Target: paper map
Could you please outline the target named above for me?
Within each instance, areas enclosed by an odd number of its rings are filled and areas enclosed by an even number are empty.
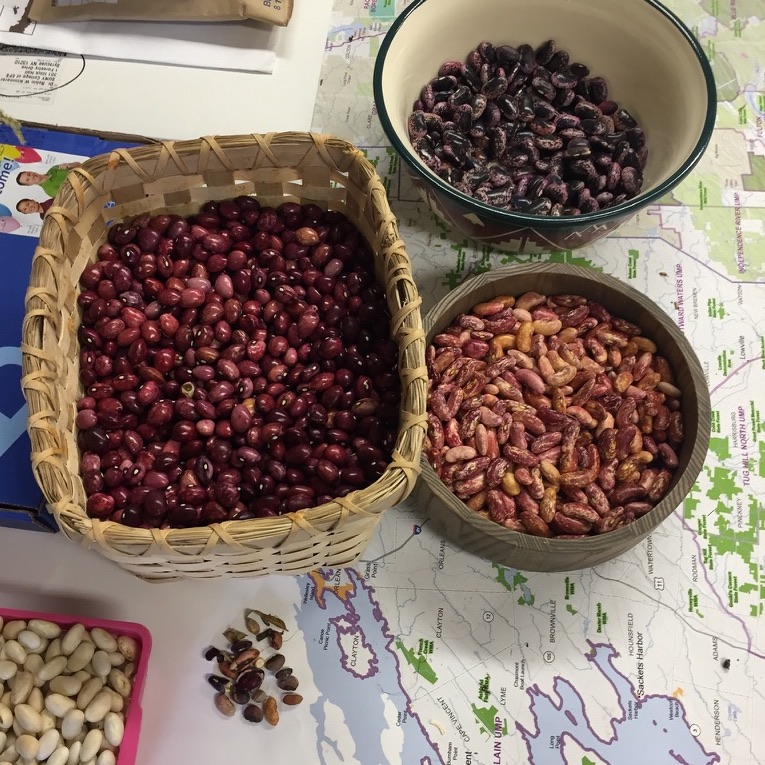
[[[711,60],[719,89],[718,125],[706,157],[683,184],[612,237],[580,251],[543,256],[604,270],[645,292],[676,320],[698,353],[710,386],[713,413],[711,449],[701,475],[684,505],[638,548],[610,563],[574,574],[533,574],[496,566],[443,541],[410,500],[383,515],[379,532],[356,569],[303,576],[295,615],[304,633],[317,692],[310,701],[316,728],[317,762],[324,764],[595,765],[709,765],[716,763],[751,765],[765,761],[764,700],[765,632],[761,626],[765,593],[765,398],[765,245],[765,111],[763,7],[755,2],[674,0],[667,4],[694,30]],[[386,183],[427,311],[435,301],[467,276],[495,266],[539,260],[541,256],[513,256],[477,247],[442,227],[423,206],[382,133],[372,100],[372,72],[379,43],[404,1],[339,0],[335,3],[313,128],[345,137],[364,148]]]

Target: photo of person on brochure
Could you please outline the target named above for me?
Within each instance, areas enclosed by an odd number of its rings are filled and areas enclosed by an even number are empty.
[[[44,174],[28,170],[21,170],[16,177],[16,182],[22,186],[31,186],[38,185],[51,199],[55,196],[71,169],[78,167],[83,163],[77,162],[70,162],[57,165],[50,168]]]
[[[42,201],[42,202],[28,198],[21,198],[16,205],[16,210],[23,214],[33,214],[37,213],[42,218],[53,203],[53,199],[51,198]]]

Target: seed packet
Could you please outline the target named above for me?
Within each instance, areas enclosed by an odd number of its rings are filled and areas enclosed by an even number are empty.
[[[49,23],[68,21],[104,20],[163,21],[239,21],[250,19],[278,26],[286,26],[291,18],[294,0],[79,0],[63,2],[59,0],[31,0],[29,16],[34,21]]]

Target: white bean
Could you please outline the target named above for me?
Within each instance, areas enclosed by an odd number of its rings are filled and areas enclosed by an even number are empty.
[[[61,639],[61,645],[62,653],[67,656],[71,655],[82,642],[86,635],[86,628],[81,623],[73,624]]]
[[[6,622],[3,628],[2,635],[6,640],[15,640],[19,633],[27,627],[26,621],[21,620],[11,620],[13,621]]]
[[[61,638],[54,638],[49,644],[46,650],[45,655],[45,659],[46,663],[57,657],[62,655],[61,646]]]
[[[69,757],[69,749],[65,746],[59,746],[49,757],[46,762],[46,765],[66,765]]]
[[[38,751],[39,745],[38,740],[32,735],[25,734],[21,736],[16,740],[15,745],[16,750],[23,760],[31,760],[35,758]]]
[[[74,696],[79,693],[83,684],[81,680],[74,676],[63,675],[59,675],[50,680],[48,687],[51,692],[58,693],[67,696]]]
[[[76,741],[69,746],[69,755],[67,761],[67,765],[77,765],[80,761],[80,754],[82,742],[80,741]]]
[[[18,672],[10,682],[11,691],[10,692],[10,705],[13,707],[26,701],[34,686],[34,678],[30,672],[25,670]]]
[[[18,704],[14,710],[15,720],[18,721],[20,728],[26,733],[38,733],[42,727],[42,720],[39,712],[29,705],[25,704]]]
[[[61,732],[65,740],[70,741],[76,738],[82,730],[84,722],[84,711],[75,708],[67,712],[64,716],[61,725]]]
[[[116,692],[111,689],[107,689],[110,691],[111,699],[111,712],[122,712],[124,708],[125,703],[125,699]]]
[[[59,637],[62,631],[61,627],[55,623],[48,620],[36,619],[30,619],[27,625],[27,629],[31,630],[43,638],[50,640]]]
[[[96,765],[116,765],[116,759],[115,755],[112,751],[108,750],[103,750],[99,755],[96,761]]]
[[[110,633],[103,629],[98,627],[95,627],[90,630],[90,637],[98,648],[104,651],[109,652],[117,650],[118,646],[117,639]]]
[[[24,648],[18,641],[12,639],[6,641],[4,648],[6,657],[7,658],[19,665],[23,665],[27,658],[27,652]]]
[[[43,682],[37,679],[37,674],[44,664],[43,658],[38,654],[28,654],[27,659],[23,665],[23,669],[30,673],[33,677],[34,684],[38,687],[42,686]]]
[[[103,681],[97,677],[93,677],[85,682],[77,697],[76,702],[77,707],[84,710],[91,702],[96,695],[103,687]]]
[[[82,747],[80,751],[80,758],[81,762],[86,762],[96,757],[101,748],[103,740],[103,733],[98,729],[93,727],[87,734],[82,743]]]
[[[104,734],[107,742],[111,745],[117,747],[121,745],[124,734],[124,720],[122,716],[113,712],[109,712],[104,719]]]
[[[94,672],[101,677],[106,677],[112,669],[112,664],[110,660],[109,655],[105,650],[97,650],[94,654],[91,662]]]
[[[137,658],[138,650],[138,643],[132,636],[122,635],[117,638],[118,649],[123,655],[127,661],[133,661]]]
[[[6,731],[12,726],[13,720],[13,714],[10,708],[4,703],[0,703],[0,730]]]
[[[115,668],[110,671],[108,678],[108,684],[124,698],[129,697],[132,690],[132,684],[124,672],[119,669]]]
[[[66,657],[60,655],[44,664],[37,673],[38,680],[42,680],[44,682],[48,682],[61,675],[67,666],[68,661]]]
[[[17,637],[17,641],[29,652],[37,652],[43,650],[47,647],[48,641],[43,639],[37,633],[26,629],[21,631]]]
[[[50,713],[47,709],[43,709],[40,713],[41,718],[42,722],[42,732],[46,732],[46,731],[57,727],[56,722],[55,716]]]
[[[111,693],[107,690],[101,690],[84,710],[85,718],[88,722],[93,723],[100,722],[111,709],[112,700]]]
[[[10,745],[4,752],[0,753],[0,763],[9,763],[12,765],[19,760],[20,756],[14,745]]]
[[[0,660],[0,680],[4,681],[8,680],[14,676],[18,669],[18,665],[14,662],[10,660]]]
[[[45,708],[55,716],[58,717],[63,717],[67,712],[75,707],[76,703],[74,699],[55,693],[53,693],[48,695],[45,701]]]
[[[91,660],[95,651],[94,643],[83,641],[77,647],[69,656],[67,667],[70,674],[85,668]]]
[[[44,709],[44,698],[41,689],[36,687],[31,690],[29,697],[27,699],[26,704],[30,706],[39,713]]]
[[[61,738],[59,731],[55,729],[50,729],[43,734],[39,739],[38,744],[38,751],[36,757],[39,761],[45,760],[58,748]]]
[[[126,662],[126,660],[122,653],[118,651],[108,653],[108,657],[111,664],[115,667],[122,667]]]

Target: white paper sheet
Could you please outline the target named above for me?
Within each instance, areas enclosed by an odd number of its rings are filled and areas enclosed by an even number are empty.
[[[233,70],[271,74],[276,64],[275,45],[280,29],[256,22],[225,22],[213,23],[169,22],[96,21],[49,24],[34,23],[25,16],[30,0],[0,0],[0,43],[128,61],[168,64],[190,67]]]
[[[177,139],[196,138],[203,135],[311,129],[326,40],[331,21],[333,0],[305,0],[296,4],[290,24],[279,30],[275,47],[277,63],[273,74],[266,74],[185,67],[87,57],[83,72],[80,56],[68,56],[62,61],[49,99],[35,96],[3,97],[20,94],[27,66],[25,59],[44,55],[37,51],[16,52],[13,57],[11,72],[22,77],[11,85],[0,84],[0,109],[20,120],[76,128],[139,134],[158,138]],[[24,92],[39,92],[38,82],[25,84]]]

